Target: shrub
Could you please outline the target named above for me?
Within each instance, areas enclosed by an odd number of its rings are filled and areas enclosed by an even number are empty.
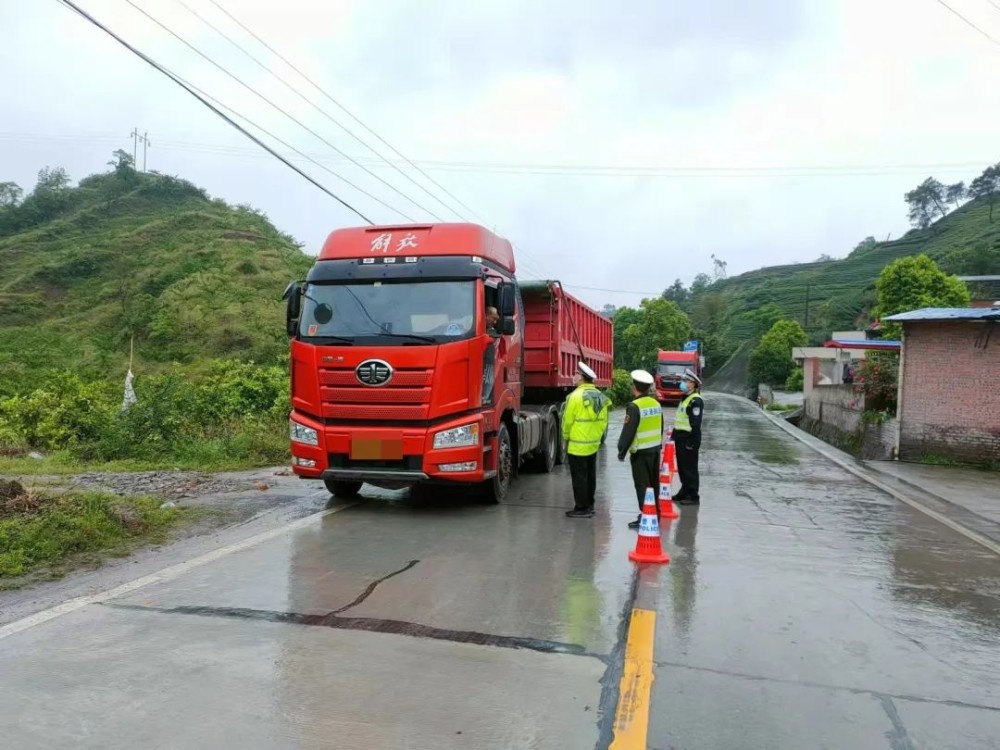
[[[875,412],[885,412],[894,416],[896,412],[898,388],[898,354],[890,352],[871,352],[862,364],[856,379],[855,389],[865,397],[865,409]]]
[[[613,407],[623,407],[633,399],[631,388],[632,382],[629,373],[621,368],[613,370],[612,385],[607,390],[607,394],[611,400]]]
[[[28,446],[43,449],[67,448],[98,440],[112,420],[113,411],[110,387],[102,383],[87,383],[72,373],[63,373],[54,377],[50,383],[25,395],[16,395],[0,402],[0,433],[15,436]]]
[[[794,369],[785,382],[785,390],[790,391],[802,391],[804,388],[804,375],[803,370],[801,367]]]

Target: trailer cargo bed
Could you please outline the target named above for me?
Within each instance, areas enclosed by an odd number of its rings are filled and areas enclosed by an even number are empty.
[[[525,388],[537,391],[571,388],[578,363],[583,359],[597,374],[596,386],[605,388],[611,385],[613,365],[613,326],[611,321],[565,291],[558,281],[521,282],[520,287],[525,315]]]

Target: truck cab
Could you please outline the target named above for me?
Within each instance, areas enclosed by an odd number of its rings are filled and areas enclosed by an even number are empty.
[[[550,470],[559,457],[558,400],[525,406],[525,303],[516,277],[514,253],[509,242],[473,223],[348,228],[331,233],[306,279],[288,285],[286,325],[290,341],[291,416],[290,433],[293,470],[302,478],[321,479],[336,496],[355,496],[364,482],[391,489],[436,482],[480,484],[496,503],[502,500],[522,464],[532,464]]]
[[[686,369],[690,369],[700,376],[701,370],[699,353],[695,351],[672,351],[660,350],[658,353],[654,380],[657,398],[661,404],[675,404],[683,400],[684,394],[679,387]]]

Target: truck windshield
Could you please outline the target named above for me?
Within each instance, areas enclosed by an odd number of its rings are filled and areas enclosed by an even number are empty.
[[[471,337],[475,332],[475,281],[459,281],[335,283],[306,285],[300,322],[300,336],[309,339],[335,338],[342,340],[381,338],[385,343],[406,344],[435,343]]]
[[[683,364],[661,363],[657,363],[657,374],[661,377],[679,376],[683,374],[685,370],[690,365]]]

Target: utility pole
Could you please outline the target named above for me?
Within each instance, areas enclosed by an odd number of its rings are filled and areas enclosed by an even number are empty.
[[[147,130],[140,134],[136,126],[130,134],[133,139],[133,165],[138,171],[138,145],[141,141],[143,145],[143,154],[142,171],[146,172],[147,154],[147,148],[151,145],[149,140]]]

